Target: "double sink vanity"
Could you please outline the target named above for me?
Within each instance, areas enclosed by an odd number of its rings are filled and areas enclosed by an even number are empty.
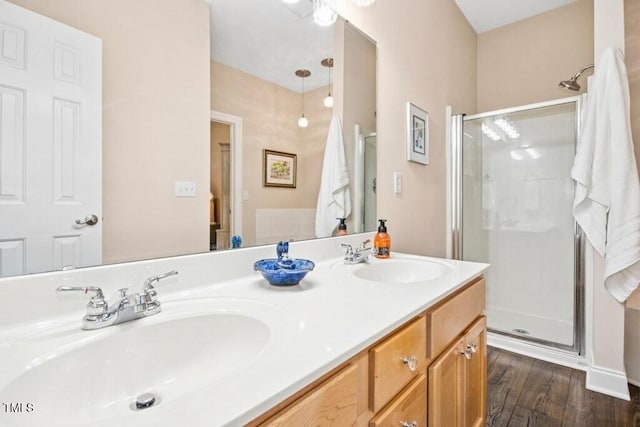
[[[274,256],[274,245],[216,253],[185,256],[12,278],[0,279],[0,400],[9,410],[0,411],[0,425],[15,426],[40,425],[76,426],[241,425],[303,426],[310,425],[433,426],[476,425],[484,422],[486,379],[486,324],[483,316],[485,287],[482,275],[488,265],[393,253],[389,260],[370,259],[367,263],[345,264],[342,244],[360,245],[367,234],[292,243],[289,256],[314,260],[315,268],[296,286],[274,287],[252,269],[255,260]],[[156,314],[94,330],[81,330],[89,296],[79,292],[55,292],[58,287],[98,286],[109,301],[124,287],[138,291],[144,282],[172,270],[179,271],[154,284],[161,310]]]

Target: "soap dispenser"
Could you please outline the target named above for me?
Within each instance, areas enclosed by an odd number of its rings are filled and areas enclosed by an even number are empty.
[[[347,235],[347,227],[345,222],[346,220],[346,218],[335,218],[339,220],[339,223],[338,228],[336,232],[336,236]]]
[[[379,223],[378,232],[374,238],[374,254],[376,258],[389,258],[390,256],[391,240],[386,227],[386,219],[378,219]]]

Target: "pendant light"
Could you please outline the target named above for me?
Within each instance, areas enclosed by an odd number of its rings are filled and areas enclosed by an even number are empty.
[[[329,26],[335,23],[337,19],[337,13],[331,9],[324,0],[313,0],[313,19],[316,24],[320,26]]]
[[[328,108],[332,108],[334,104],[334,102],[333,98],[331,94],[331,70],[333,66],[333,58],[325,58],[321,61],[321,65],[328,68],[329,72],[329,82],[328,86],[329,86],[328,96],[324,98],[323,102],[324,106]]]
[[[353,0],[353,3],[357,6],[361,7],[365,7],[369,6],[375,2],[375,0]]]
[[[305,79],[311,75],[310,71],[306,69],[300,69],[295,71],[296,76],[302,78],[302,114],[298,121],[298,126],[302,128],[308,127],[309,123],[307,119],[304,114],[304,96],[305,92],[304,83]]]

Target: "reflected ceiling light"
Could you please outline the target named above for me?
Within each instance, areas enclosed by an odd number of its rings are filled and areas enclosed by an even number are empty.
[[[534,148],[526,148],[525,150],[528,155],[534,160],[541,158],[541,154]]]
[[[323,102],[324,106],[328,108],[332,108],[334,104],[334,100],[331,94],[331,70],[333,66],[333,58],[326,58],[321,61],[321,65],[328,68],[329,74],[329,82],[328,86],[329,86],[328,96],[324,98]]]
[[[305,117],[304,110],[304,96],[305,92],[304,83],[305,79],[311,75],[310,71],[306,69],[300,69],[295,71],[296,76],[302,78],[302,114],[298,121],[298,126],[302,128],[308,127],[309,123],[308,119]]]
[[[355,5],[361,7],[365,7],[369,6],[375,2],[375,0],[352,0]]]
[[[516,128],[514,124],[507,119],[502,117],[495,120],[494,123],[497,126],[511,139],[517,139],[520,135]]]
[[[497,132],[485,123],[482,123],[481,128],[483,133],[494,141],[497,141],[501,139]]]
[[[316,24],[322,26],[329,26],[335,23],[337,19],[337,14],[327,4],[324,0],[313,0],[313,19]]]
[[[511,158],[517,161],[523,160],[524,158],[523,154],[520,151],[512,150],[511,149],[510,154]]]

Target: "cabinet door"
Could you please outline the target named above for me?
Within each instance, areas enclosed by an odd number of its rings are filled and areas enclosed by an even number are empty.
[[[428,418],[430,427],[453,427],[462,425],[462,407],[464,403],[463,388],[463,380],[465,369],[464,338],[460,338],[441,354],[429,368],[428,385]]]
[[[486,317],[482,315],[468,330],[464,338],[465,342],[465,348],[470,358],[465,358],[465,371],[463,385],[463,393],[465,398],[464,411],[464,427],[477,427],[484,426],[486,415],[487,366],[486,351]]]
[[[357,417],[357,383],[358,379],[356,366],[350,365],[310,392],[261,425],[261,426],[280,427],[322,426],[323,427],[334,426],[338,427],[355,425]]]
[[[425,375],[420,375],[388,405],[370,422],[369,427],[396,427],[405,426],[426,427],[427,410],[426,405],[427,400],[426,381]]]

